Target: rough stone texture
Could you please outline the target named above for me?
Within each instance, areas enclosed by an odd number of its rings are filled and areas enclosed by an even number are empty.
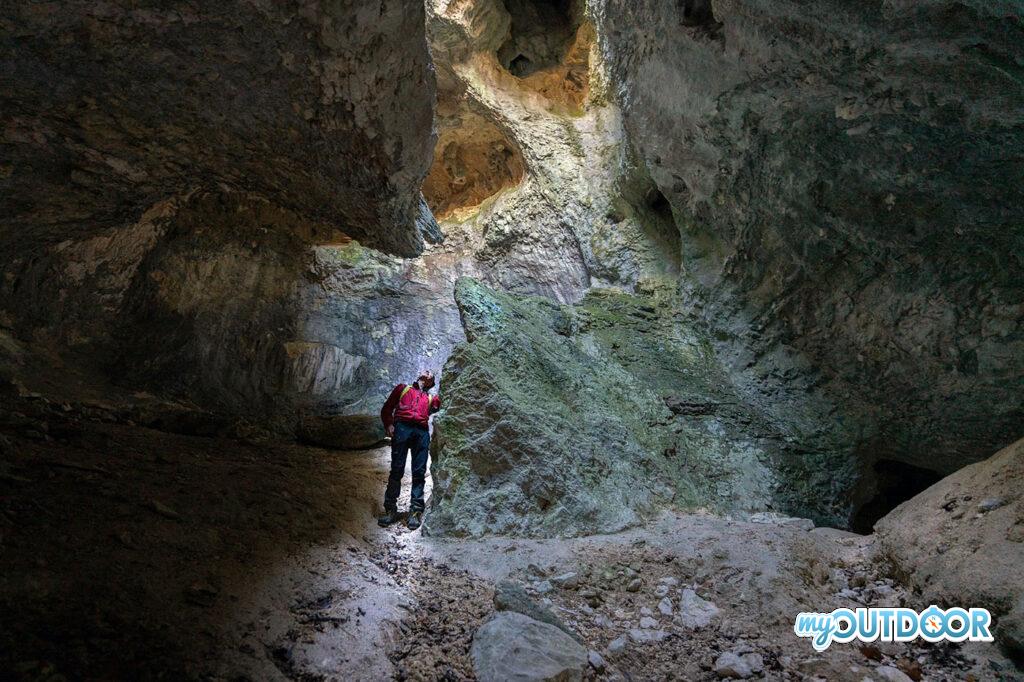
[[[542,681],[563,682],[580,681],[588,664],[588,651],[561,630],[518,613],[501,612],[481,627],[474,636],[471,652],[474,672],[481,682]]]
[[[430,160],[433,80],[424,35],[422,3],[401,0],[369,4],[294,0],[287,2],[127,2],[17,3],[4,9],[0,58],[3,64],[4,167],[2,179],[6,239],[32,239],[44,244],[95,235],[97,228],[125,224],[161,199],[221,184],[257,193],[310,219],[325,222],[366,243],[414,256],[423,244],[414,224],[420,210],[418,189]]]
[[[950,605],[987,607],[997,619],[992,633],[1019,655],[1024,654],[1024,599],[1021,593],[1021,568],[1024,564],[1024,440],[1020,440],[984,461],[967,466],[898,507],[880,521],[876,527],[882,551],[907,581],[921,590],[924,599]]]
[[[372,448],[384,442],[385,434],[379,415],[343,415],[306,417],[301,419],[298,432],[299,437],[305,442],[325,447],[346,450],[360,450]]]
[[[441,234],[418,190],[431,159],[434,80],[426,44],[423,3],[390,0],[372,5],[306,2],[264,3],[19,3],[0,12],[2,143],[0,245],[0,326],[9,342],[0,351],[0,371],[39,383],[39,367],[95,385],[110,378],[125,388],[173,395],[211,410],[270,419],[275,428],[293,429],[296,409],[358,412],[365,392],[379,392],[380,367],[367,367],[365,350],[382,337],[362,335],[363,325],[323,331],[320,321],[350,316],[365,320],[344,298],[345,290],[331,291],[333,249],[362,243],[409,257],[423,250],[423,234],[436,240]],[[392,287],[403,275],[400,259],[377,254],[390,267],[391,281],[379,286]]]
[[[549,609],[539,604],[527,594],[523,585],[514,581],[506,580],[498,582],[495,586],[493,604],[498,611],[508,611],[518,613],[533,619],[556,627],[577,640],[578,636]]]
[[[426,522],[431,533],[462,534],[570,535],[614,531],[632,525],[666,505],[755,511],[769,507],[812,507],[817,514],[835,513],[836,499],[799,487],[808,480],[842,476],[843,459],[827,451],[808,452],[805,444],[741,400],[707,342],[678,316],[678,301],[669,288],[632,295],[611,290],[592,290],[578,306],[559,305],[541,298],[516,297],[494,291],[467,277],[456,284],[456,295],[468,339],[450,357],[440,386],[447,402],[434,422],[434,504]]]
[[[1024,365],[1024,234],[1021,209],[1024,204],[1024,89],[1021,77],[1024,31],[1019,4],[942,0],[917,4],[898,0],[871,3],[723,0],[668,3],[657,0],[596,0],[591,3],[603,56],[623,107],[625,123],[656,184],[672,206],[683,234],[684,284],[696,310],[710,323],[737,367],[750,367],[753,387],[785,413],[790,402],[779,386],[808,390],[822,403],[816,422],[840,423],[862,462],[891,457],[947,474],[1021,436]]]

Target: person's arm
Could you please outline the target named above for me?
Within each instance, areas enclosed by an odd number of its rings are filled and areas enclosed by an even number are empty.
[[[385,403],[381,411],[381,417],[386,433],[389,437],[393,436],[394,430],[394,413],[400,399],[401,393],[405,386],[404,384],[398,384],[392,391]]]
[[[439,394],[432,397],[429,409],[429,413],[432,414],[440,410],[441,404]]]

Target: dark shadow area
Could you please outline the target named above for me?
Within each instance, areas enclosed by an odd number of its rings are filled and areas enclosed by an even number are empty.
[[[850,529],[861,534],[870,534],[876,522],[900,504],[916,495],[941,480],[942,476],[937,472],[894,460],[883,459],[876,461],[873,467],[875,492],[872,497],[856,509],[851,518]]]
[[[358,541],[371,521],[384,476],[377,452],[341,452],[222,436],[200,437],[142,427],[126,416],[95,405],[54,403],[39,397],[21,398],[0,394],[0,679],[267,679],[277,670],[298,680],[302,666],[330,655],[330,647],[373,646],[371,640],[344,643],[335,631],[358,616],[349,594],[335,589],[340,580],[352,585],[367,568],[370,548]],[[324,598],[314,605],[295,600],[298,591]]]
[[[680,10],[682,15],[681,24],[690,27],[708,26],[716,23],[713,11],[711,0],[677,0],[677,5]]]

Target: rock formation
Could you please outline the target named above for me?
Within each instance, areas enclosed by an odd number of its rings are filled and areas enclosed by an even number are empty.
[[[1018,441],[982,462],[969,465],[896,508],[879,522],[877,531],[883,553],[894,565],[904,579],[921,591],[925,599],[935,603],[989,608],[996,620],[992,630],[1018,657],[1024,654],[1024,603],[1021,592],[1021,567],[1024,561],[1024,441]]]
[[[134,392],[141,388],[228,413],[269,417],[286,430],[294,423],[296,404],[335,400],[362,362],[340,339],[314,329],[319,282],[317,246],[359,242],[406,257],[421,253],[424,237],[441,237],[418,189],[431,163],[434,80],[426,44],[422,2],[389,0],[371,7],[314,2],[198,3],[171,7],[156,3],[74,3],[63,8],[33,1],[4,9],[1,40],[4,161],[0,171],[4,205],[0,236],[4,375],[20,375],[40,390],[42,370],[59,362],[86,384],[110,380]]]
[[[1020,46],[1024,38],[1019,9],[1003,3],[963,2],[800,3],[759,0],[688,0],[677,2],[596,0],[591,3],[602,51],[631,139],[676,216],[682,234],[685,298],[709,323],[736,365],[751,369],[751,388],[768,396],[764,403],[790,409],[783,385],[798,386],[823,401],[819,421],[839,422],[869,475],[874,460],[892,459],[946,474],[1019,438],[1024,350],[1021,222],[1024,128]]]
[[[807,449],[806,443],[741,398],[706,338],[679,316],[679,302],[670,287],[634,294],[593,288],[577,306],[559,305],[542,298],[521,298],[494,291],[469,278],[456,284],[456,295],[467,337],[447,362],[441,388],[447,403],[435,421],[433,508],[427,519],[431,533],[470,535],[493,533],[548,536],[609,532],[632,526],[666,506],[734,511],[780,508],[822,518],[838,515],[843,505],[827,482],[841,472],[843,453]]]

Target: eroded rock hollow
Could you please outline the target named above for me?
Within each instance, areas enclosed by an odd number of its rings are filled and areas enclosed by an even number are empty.
[[[1019,567],[1024,561],[1024,182],[1024,11],[1015,3],[716,0],[448,0],[44,3],[33,0],[0,8],[0,678],[23,679],[508,679],[1017,679],[1024,645]],[[836,644],[820,653],[793,631],[797,612],[933,605],[989,608],[996,642]],[[391,460],[379,411],[390,391],[426,370],[440,374],[441,410],[432,418],[427,509],[421,529],[376,523]]]

